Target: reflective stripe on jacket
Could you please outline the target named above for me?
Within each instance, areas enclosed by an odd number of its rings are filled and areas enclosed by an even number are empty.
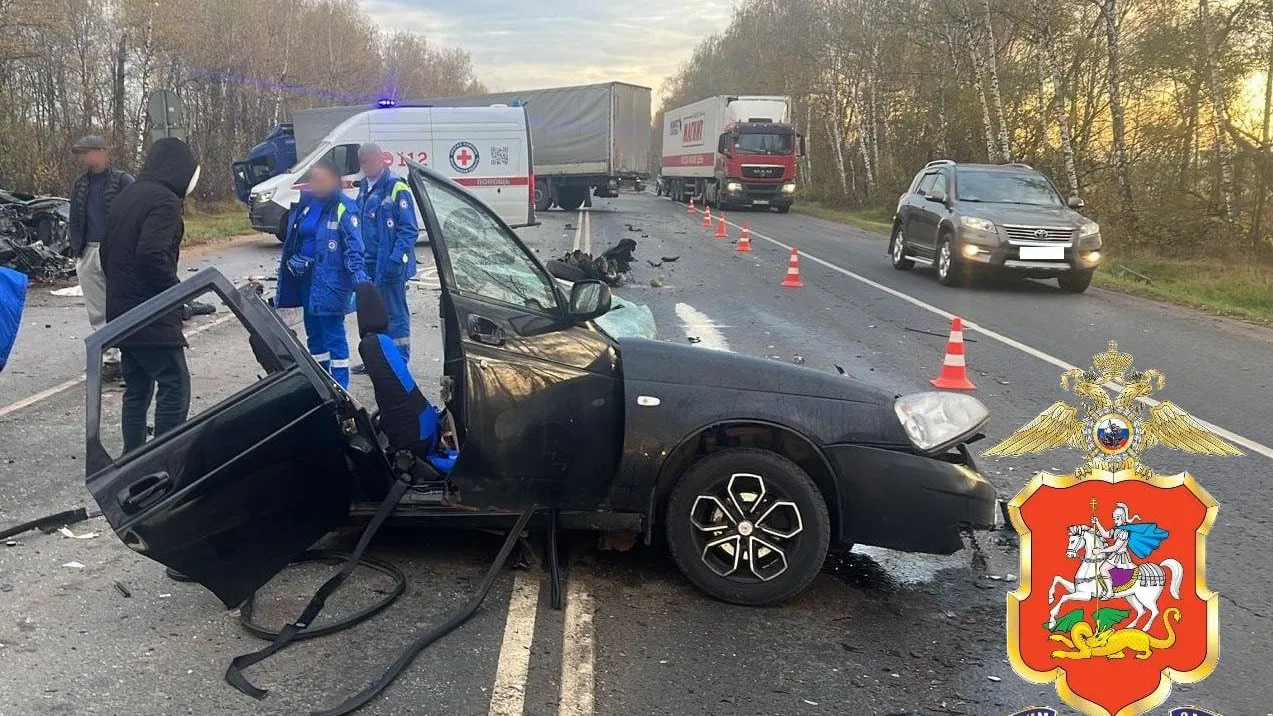
[[[413,195],[406,182],[386,170],[373,185],[364,180],[360,185],[358,204],[364,227],[364,242],[368,261],[374,261],[374,274],[372,278],[377,282],[405,280],[414,276],[417,270],[415,247],[419,232]]]
[[[306,211],[322,211],[315,238],[316,253],[309,278],[311,282],[308,303],[303,308],[317,315],[342,315],[352,310],[351,296],[357,284],[367,280],[364,265],[364,252],[357,209],[353,201],[342,194],[324,202],[311,195],[302,195],[302,201],[294,206],[289,216],[288,229],[280,262],[275,306],[282,308],[302,306],[302,282],[287,267],[288,260],[299,252],[301,241],[299,229],[300,219]]]

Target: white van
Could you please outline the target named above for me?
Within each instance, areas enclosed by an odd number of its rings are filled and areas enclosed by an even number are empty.
[[[447,176],[470,190],[513,227],[535,224],[532,190],[534,185],[529,128],[523,107],[498,106],[463,108],[401,107],[375,109],[357,114],[336,127],[313,150],[288,171],[252,187],[248,212],[253,229],[285,238],[287,214],[305,184],[310,167],[324,156],[342,169],[345,192],[355,198],[363,176],[358,161],[359,146],[373,141],[392,157],[391,170],[405,177],[407,160],[415,160]]]

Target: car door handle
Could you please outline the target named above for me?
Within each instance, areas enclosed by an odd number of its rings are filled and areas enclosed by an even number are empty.
[[[158,501],[170,492],[173,485],[170,475],[166,472],[158,472],[142,478],[119,492],[118,499],[119,503],[124,512],[130,514],[136,513]]]
[[[490,319],[479,315],[470,315],[468,321],[468,336],[473,340],[487,345],[500,346],[505,343],[505,334],[502,328]]]

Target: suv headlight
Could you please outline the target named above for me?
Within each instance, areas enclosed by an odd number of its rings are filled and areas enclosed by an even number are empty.
[[[960,221],[961,225],[967,228],[978,230],[990,233],[996,233],[996,227],[994,223],[988,220],[979,217],[965,216],[961,216]]]
[[[1100,230],[1099,224],[1095,222],[1088,222],[1079,228],[1078,233],[1079,238],[1087,238],[1099,234]]]
[[[796,189],[796,185],[793,183],[786,183],[781,188],[782,192],[789,194],[794,193]]]
[[[989,414],[987,407],[979,400],[971,396],[957,393],[939,392],[925,392],[898,397],[893,407],[897,416],[912,443],[924,453],[935,453],[943,451],[978,430],[988,420]]]
[[[265,202],[270,201],[276,192],[272,190],[261,191],[261,192],[252,194],[251,198],[253,202]]]

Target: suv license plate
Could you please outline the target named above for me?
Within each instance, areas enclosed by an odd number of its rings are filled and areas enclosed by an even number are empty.
[[[770,204],[769,200],[754,200],[752,205],[761,206],[766,206]]]
[[[1023,246],[1019,248],[1019,255],[1022,260],[1064,260],[1064,247],[1058,246]]]

